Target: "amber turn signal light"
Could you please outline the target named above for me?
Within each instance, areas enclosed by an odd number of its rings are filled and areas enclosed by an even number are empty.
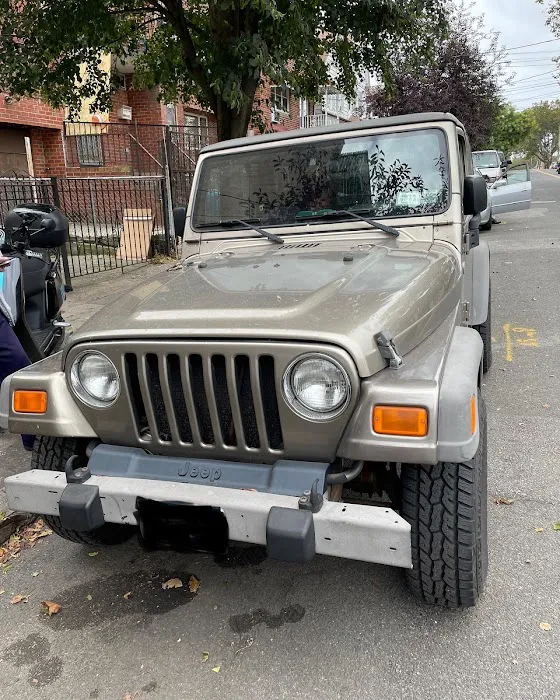
[[[15,390],[13,396],[13,410],[17,413],[25,413],[44,414],[47,410],[47,394],[45,391],[31,390]]]
[[[428,431],[428,413],[426,409],[418,407],[390,406],[378,405],[374,407],[372,422],[374,432],[379,434],[418,437],[424,437]]]
[[[474,435],[476,431],[477,425],[477,404],[476,397],[472,394],[470,401],[470,422],[471,434]]]

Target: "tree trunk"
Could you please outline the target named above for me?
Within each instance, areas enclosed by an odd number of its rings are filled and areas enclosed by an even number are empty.
[[[243,91],[247,99],[244,105],[239,109],[232,108],[226,104],[220,96],[216,96],[216,113],[218,140],[222,141],[246,136],[253,112],[253,107],[258,81],[252,78],[247,78],[243,83]]]

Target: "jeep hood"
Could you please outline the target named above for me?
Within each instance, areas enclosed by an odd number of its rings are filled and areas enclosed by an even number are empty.
[[[135,289],[97,314],[73,336],[70,345],[93,340],[144,338],[149,341],[160,338],[214,338],[238,340],[273,339],[330,342],[346,349],[355,360],[360,376],[369,376],[387,365],[374,342],[374,334],[384,330],[393,336],[400,353],[405,354],[432,332],[457,305],[460,297],[460,258],[445,246],[397,240],[385,244],[364,244],[353,247],[347,242],[294,243],[282,245],[264,243],[191,258],[177,270],[166,271]]]

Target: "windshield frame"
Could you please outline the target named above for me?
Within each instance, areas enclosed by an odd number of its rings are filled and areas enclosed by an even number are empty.
[[[412,128],[408,125],[404,127],[377,129],[373,128],[329,134],[308,135],[301,142],[310,143],[331,142],[337,140],[351,140],[395,134],[412,134],[416,132],[431,131],[437,130],[442,134],[446,150],[446,172],[448,179],[448,187],[447,200],[444,206],[438,211],[401,214],[385,216],[372,215],[372,219],[382,221],[416,219],[439,216],[446,213],[451,208],[453,189],[452,185],[453,167],[448,133],[442,126],[419,123],[417,127]],[[207,233],[248,233],[248,229],[217,226],[213,228],[208,224],[200,226],[195,226],[194,217],[198,198],[202,193],[199,187],[203,168],[209,159],[222,157],[226,151],[214,151],[207,155],[203,155],[198,167],[193,187],[194,194],[189,203],[189,225],[192,231],[202,236]],[[350,222],[347,218],[330,222],[315,220],[285,222],[277,224],[267,224],[261,223],[260,227],[266,229],[283,229],[287,235],[301,231],[309,232],[311,227],[320,227],[324,229],[327,224],[333,231]],[[258,137],[254,137],[255,141],[249,145],[226,150],[228,154],[237,154],[253,151],[278,150],[296,142],[296,139],[258,144]]]
[[[501,162],[500,157],[498,151],[492,150],[488,150],[484,151],[472,151],[473,161],[473,167],[481,169],[497,169],[501,167]],[[480,165],[475,163],[475,156],[481,154],[489,154],[492,153],[496,156],[497,163],[493,165]]]

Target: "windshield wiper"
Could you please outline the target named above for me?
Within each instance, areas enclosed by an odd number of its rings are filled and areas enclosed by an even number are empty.
[[[357,212],[368,213],[372,211],[367,209],[355,211],[345,210],[335,210],[325,209],[325,210],[301,212],[295,216],[297,220],[320,219],[333,219],[348,216],[367,223],[371,226],[393,236],[397,237],[401,234],[397,229],[379,222],[373,219],[363,216]]]
[[[257,217],[256,219],[235,219],[219,220],[217,221],[198,224],[198,228],[206,227],[206,228],[214,226],[229,228],[229,227],[240,226],[248,230],[252,230],[258,233],[262,236],[274,242],[282,244],[285,241],[280,237],[273,233],[268,232],[252,224],[261,222]]]

